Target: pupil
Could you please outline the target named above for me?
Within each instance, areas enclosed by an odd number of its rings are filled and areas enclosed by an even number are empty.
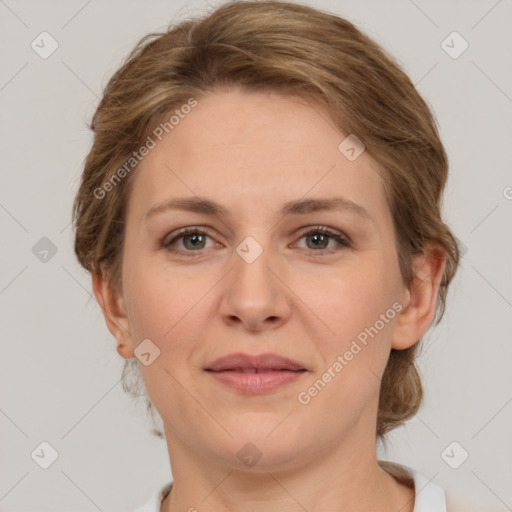
[[[319,239],[322,239],[326,236],[322,234],[316,234],[312,236],[313,241],[314,240],[319,241]],[[319,245],[314,242],[314,244],[317,248]],[[323,240],[320,240],[320,244],[322,241]]]
[[[192,246],[193,247],[197,247],[197,242],[201,243],[201,241],[202,235],[194,234],[190,235],[189,234],[186,238],[191,242]],[[321,246],[322,242],[326,243],[324,239],[326,235],[320,234],[316,234],[312,236],[313,244],[317,248],[320,244]]]
[[[193,234],[186,237],[190,240],[188,241],[192,241],[192,247],[197,247],[197,245],[195,242],[199,241],[200,244],[202,235],[194,234]]]

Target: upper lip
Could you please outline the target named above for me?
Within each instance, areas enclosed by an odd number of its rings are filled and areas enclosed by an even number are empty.
[[[251,355],[240,353],[235,353],[220,358],[207,365],[206,370],[212,371],[241,370],[245,369],[266,370],[287,370],[292,371],[307,370],[304,366],[299,363],[288,358],[271,353],[266,353],[258,355]]]

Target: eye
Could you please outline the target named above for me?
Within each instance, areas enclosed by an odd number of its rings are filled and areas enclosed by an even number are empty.
[[[177,254],[185,254],[189,256],[192,255],[191,253],[200,251],[206,248],[205,246],[206,238],[210,238],[207,231],[196,227],[189,227],[178,230],[175,236],[170,239],[164,238],[161,245],[165,249]],[[172,248],[181,240],[186,250]]]
[[[300,240],[304,239],[312,241],[310,243],[306,242],[307,247],[314,256],[319,256],[326,253],[330,254],[338,251],[341,247],[346,248],[351,247],[351,245],[347,238],[336,232],[323,226],[316,226],[301,234]],[[329,241],[334,241],[335,243],[334,248],[328,249]]]
[[[173,253],[189,256],[199,256],[202,250],[209,248],[205,245],[208,238],[210,237],[207,230],[192,226],[180,229],[170,239],[167,237],[162,240],[161,247]],[[299,240],[310,238],[311,242],[306,244],[310,252],[313,256],[319,256],[336,252],[341,248],[347,248],[352,246],[349,240],[340,234],[324,226],[317,226],[301,233]],[[328,248],[330,241],[335,241],[334,248]],[[180,242],[184,248],[175,248]]]

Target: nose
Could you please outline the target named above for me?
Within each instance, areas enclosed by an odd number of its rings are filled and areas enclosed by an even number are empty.
[[[237,251],[233,251],[233,267],[224,283],[224,287],[220,307],[220,313],[224,322],[231,326],[235,326],[238,324],[248,331],[261,331],[278,328],[289,320],[291,313],[291,292],[284,283],[277,258],[271,255],[271,249],[264,249],[254,260],[241,256]]]

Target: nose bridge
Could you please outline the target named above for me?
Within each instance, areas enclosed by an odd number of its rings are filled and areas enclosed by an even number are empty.
[[[234,262],[234,276],[233,274],[234,285],[249,286],[255,301],[257,297],[272,294],[275,284],[275,277],[271,269],[273,264],[276,264],[276,259],[272,253],[272,244],[268,235],[262,230],[260,234],[247,236],[235,247]]]
[[[263,229],[260,234],[247,236],[236,246],[233,255],[233,268],[228,286],[223,298],[222,313],[225,318],[232,320],[236,317],[250,329],[260,329],[266,320],[270,318],[274,324],[278,319],[282,320],[289,316],[289,306],[286,294],[286,289],[277,277],[279,264],[278,255],[273,253],[273,245],[268,234]]]

